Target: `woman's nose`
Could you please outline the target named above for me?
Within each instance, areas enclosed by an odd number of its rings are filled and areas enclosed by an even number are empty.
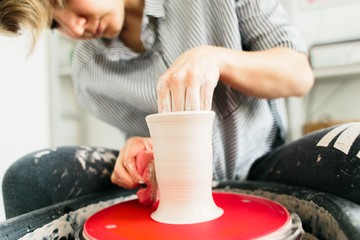
[[[87,21],[85,17],[77,16],[70,20],[67,26],[69,33],[75,37],[79,38],[83,36],[85,32],[85,28]]]
[[[58,25],[58,30],[68,36],[75,39],[83,37],[84,33],[85,33],[85,29],[87,22],[87,18],[70,11],[62,10],[58,10],[60,11],[55,11],[54,15],[54,19],[58,22],[59,26]]]

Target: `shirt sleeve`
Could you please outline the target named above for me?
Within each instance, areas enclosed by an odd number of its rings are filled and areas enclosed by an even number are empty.
[[[236,12],[238,18],[243,50],[248,51],[259,51],[276,47],[284,47],[293,49],[297,51],[306,53],[307,51],[299,30],[291,21],[289,16],[281,4],[275,0],[236,0]]]

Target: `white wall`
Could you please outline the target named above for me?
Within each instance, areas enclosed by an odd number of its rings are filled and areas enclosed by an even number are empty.
[[[339,0],[323,0],[322,2],[327,2],[332,3],[327,6],[321,4],[317,7],[309,8],[304,7],[301,2],[306,0],[281,0],[290,13],[295,23],[300,29],[306,44],[309,48],[315,44],[355,39],[360,39],[360,6],[360,1],[352,0],[347,0],[343,1]],[[309,110],[304,104],[303,98],[290,98],[288,102],[289,108],[290,132],[292,140],[299,138],[302,134],[302,128],[305,122],[310,120],[315,121],[326,114],[338,120],[341,118],[353,118],[360,117],[360,113],[350,115],[339,111],[342,109],[348,109],[359,98],[355,96],[359,79],[353,79],[352,82],[344,83],[349,86],[338,88],[342,84],[337,81],[330,81],[321,83],[317,81],[312,93],[313,95],[309,104],[316,105],[315,108],[310,109],[312,112],[310,115],[306,112]],[[317,108],[328,94],[328,89],[338,89],[335,97],[327,99],[333,101],[328,103],[325,110],[323,107]],[[313,94],[316,89],[316,95]]]
[[[24,36],[13,38],[0,36],[0,108],[1,115],[0,122],[0,151],[2,159],[0,165],[0,184],[7,168],[15,161],[26,154],[48,147],[58,145],[84,144],[101,147],[106,147],[116,149],[120,149],[124,143],[124,137],[121,132],[113,127],[87,114],[85,116],[86,119],[83,131],[85,131],[86,139],[78,139],[60,138],[56,135],[58,128],[69,136],[73,132],[65,120],[61,117],[63,109],[68,107],[65,100],[61,100],[63,105],[56,105],[53,97],[65,93],[59,88],[52,86],[54,81],[60,81],[62,84],[66,82],[58,79],[50,70],[51,63],[49,62],[51,54],[49,52],[50,41],[49,33],[45,33],[39,41],[35,50],[31,56],[27,59],[27,54],[30,44],[30,40],[29,36]],[[53,127],[52,110],[57,109],[61,124]],[[2,192],[0,189],[0,221],[5,220],[2,196]],[[67,91],[72,92],[72,86],[68,87]],[[50,51],[59,52],[58,48]],[[50,78],[54,78],[52,82]]]
[[[301,8],[300,4],[295,3],[299,1],[292,1],[292,13],[295,21],[301,30],[305,40],[309,47],[310,45],[317,43],[328,42],[352,39],[360,39],[360,16],[359,12],[360,8],[360,1],[346,1],[341,5],[342,0],[338,0],[339,4],[333,4],[328,6],[313,8]]]
[[[48,147],[50,143],[49,132],[49,104],[48,97],[49,91],[48,82],[47,45],[44,37],[42,37],[34,53],[28,58],[26,58],[30,41],[28,36],[24,36],[15,38],[11,38],[0,36],[0,111],[1,115],[0,122],[0,151],[1,155],[0,172],[0,183],[2,183],[3,175],[9,165],[22,156],[30,152],[43,148]],[[4,211],[2,201],[2,191],[0,191],[0,221],[4,220]]]
[[[1,114],[0,123],[0,151],[2,159],[0,165],[0,185],[2,182],[3,176],[7,168],[15,161],[26,154],[45,148],[62,145],[78,145],[82,144],[100,147],[105,147],[119,150],[124,145],[124,135],[117,129],[87,114],[84,115],[84,122],[74,124],[63,116],[65,110],[75,108],[69,99],[73,99],[73,89],[71,85],[71,81],[62,79],[57,76],[59,66],[55,66],[59,61],[53,60],[54,54],[64,51],[64,49],[58,49],[58,45],[49,43],[54,40],[52,35],[46,31],[39,41],[35,50],[28,59],[27,55],[30,45],[30,36],[23,36],[12,38],[0,36],[0,110]],[[0,221],[5,220],[2,196],[2,192],[0,189]],[[76,132],[83,132],[84,137],[77,136]],[[52,45],[56,49],[49,49]]]

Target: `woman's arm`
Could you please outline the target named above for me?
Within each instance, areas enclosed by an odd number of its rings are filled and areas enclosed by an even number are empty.
[[[312,87],[314,80],[312,71],[305,54],[294,51],[290,49],[277,47],[268,50],[255,52],[238,51],[224,48],[215,48],[221,65],[220,81],[245,94],[253,97],[271,99],[282,97],[297,96],[301,96],[307,93]]]
[[[303,54],[290,49],[282,48],[274,48],[267,50],[255,52],[248,52],[212,46],[202,46],[191,49],[182,54],[166,72],[159,78],[157,87],[158,97],[159,112],[190,110],[210,110],[214,90],[219,80],[233,88],[248,95],[253,97],[270,99],[282,97],[297,96],[302,96],[310,90],[313,84],[313,75],[306,56]]]

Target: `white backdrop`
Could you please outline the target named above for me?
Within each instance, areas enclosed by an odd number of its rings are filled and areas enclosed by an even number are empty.
[[[2,183],[3,174],[11,163],[22,156],[37,149],[48,147],[50,143],[49,136],[49,100],[48,72],[48,62],[46,36],[42,37],[33,54],[28,59],[26,56],[29,49],[30,38],[27,36],[12,38],[0,36],[0,106],[0,151],[1,155],[0,172],[0,183]],[[2,198],[2,191],[0,191],[0,221],[5,220]]]

